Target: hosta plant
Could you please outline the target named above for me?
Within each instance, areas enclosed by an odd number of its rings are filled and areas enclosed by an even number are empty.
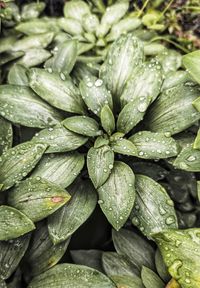
[[[199,250],[199,210],[200,186],[196,179],[196,172],[200,172],[200,164],[198,122],[200,118],[198,51],[183,56],[175,50],[165,48],[164,52],[146,54],[144,42],[132,33],[123,34],[110,46],[104,61],[86,63],[84,59],[78,56],[81,45],[80,40],[68,38],[61,42],[55,32],[54,18],[51,23],[42,23],[47,31],[18,39],[2,37],[1,55],[2,81],[0,88],[0,155],[0,286],[5,287],[22,287],[23,283],[30,288],[48,287],[137,288],[198,288],[200,283]],[[63,263],[57,264],[66,253],[69,243],[77,234],[80,227],[92,218],[99,206],[108,228],[113,227],[112,240],[109,234],[99,250],[71,250],[71,263]],[[64,13],[69,13],[69,7],[80,9],[79,18],[86,2],[74,1],[66,4]],[[31,11],[39,12],[37,4],[29,11],[26,6],[20,11],[21,17]],[[94,216],[92,221],[97,221],[93,226],[94,230],[98,219]],[[98,231],[105,233],[99,224]],[[53,54],[49,48],[56,47]],[[33,18],[40,14],[33,13]],[[91,238],[95,238],[91,231]]]

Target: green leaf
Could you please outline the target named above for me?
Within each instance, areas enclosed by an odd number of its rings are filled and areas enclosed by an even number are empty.
[[[163,282],[155,272],[148,268],[144,266],[143,265],[141,275],[142,281],[145,287],[146,288],[164,288],[165,286],[164,282]]]
[[[59,32],[59,29],[57,24],[54,18],[48,19],[50,18],[37,18],[25,22],[21,22],[15,26],[15,30],[17,30],[17,31],[27,35],[31,35],[36,34],[34,35],[50,32]]]
[[[162,53],[157,56],[157,60],[161,63],[163,71],[166,76],[169,72],[172,72],[178,70],[179,67],[180,69],[182,62],[182,56],[178,51],[170,49],[166,49],[168,50],[164,50]]]
[[[134,204],[135,198],[135,190],[134,186],[135,182],[135,177],[130,167],[124,163],[119,161],[115,161],[114,165],[110,175],[106,182],[100,187],[98,189],[99,199],[98,203],[99,203],[102,210],[108,220],[115,229],[118,230],[124,225],[129,216]]]
[[[117,124],[117,130],[126,134],[130,132],[143,118],[145,114],[147,109],[151,102],[151,98],[149,97],[146,98],[144,97],[140,98],[136,98],[132,101],[124,106],[120,113],[118,117]]]
[[[97,270],[101,272],[105,272],[103,271],[102,262],[102,251],[93,249],[89,250],[71,250],[70,253],[71,257],[75,264],[84,265]]]
[[[148,113],[146,120],[146,125],[151,131],[156,132],[165,132],[172,135],[180,132],[186,129],[192,125],[200,119],[200,115],[192,105],[192,103],[199,95],[199,91],[196,87],[192,87],[181,84],[170,89],[163,91],[154,103]]]
[[[135,184],[136,190],[136,198],[134,207],[131,213],[131,219],[132,223],[140,229],[143,234],[149,238],[151,238],[151,234],[160,232],[168,229],[177,228],[178,225],[173,202],[168,195],[165,189],[159,184],[150,178],[146,176],[142,175],[137,175]]]
[[[115,128],[115,119],[112,111],[108,105],[106,105],[102,108],[100,116],[101,120],[101,124],[103,128],[106,132],[109,136],[110,135],[114,132]]]
[[[135,134],[128,139],[133,143],[136,148],[137,152],[137,157],[147,159],[162,159],[172,157],[177,155],[179,151],[179,149],[178,145],[175,140],[164,133],[156,133],[148,131],[143,131]]]
[[[13,132],[11,123],[6,120],[5,119],[0,117],[0,149],[0,155],[5,151],[12,147],[13,137]]]
[[[48,181],[37,176],[38,177],[31,177],[21,182],[9,192],[8,199],[8,203],[25,214],[34,222],[40,221],[53,213],[65,204],[71,198],[67,191],[52,182]]]
[[[35,127],[42,128],[49,127],[55,125],[60,122],[63,118],[61,114],[52,107],[42,100],[33,92],[28,88],[24,86],[14,85],[0,85],[0,115],[13,122],[16,124],[18,124],[29,127]]]
[[[160,277],[165,283],[169,282],[170,278],[171,278],[169,274],[166,266],[163,260],[163,258],[161,254],[159,249],[157,249],[156,252],[155,257],[155,261],[156,269]]]
[[[34,142],[44,143],[48,145],[48,147],[45,153],[49,153],[66,152],[78,149],[79,147],[83,145],[87,142],[88,138],[84,137],[81,135],[75,133],[65,128],[62,124],[58,124],[58,125],[40,131],[40,132],[36,133],[32,140]]]
[[[31,68],[29,74],[29,83],[31,88],[42,98],[53,106],[60,109],[65,111],[74,113],[83,114],[84,112],[84,105],[82,100],[80,96],[78,88],[75,86],[70,78],[65,78],[61,79],[62,75],[60,76],[54,73],[49,73],[43,69],[37,68]]]
[[[111,277],[114,275],[139,276],[139,272],[138,270],[125,256],[117,254],[116,252],[103,252],[102,258],[102,262],[104,270],[109,277]]]
[[[47,147],[47,145],[40,143],[25,142],[7,150],[1,157],[0,160],[0,182],[4,185],[2,190],[6,190],[25,177],[32,171],[41,158]]]
[[[28,50],[27,50],[23,56],[23,57],[20,58],[17,63],[18,63],[28,68],[30,67],[34,67],[40,65],[46,61],[50,56],[51,58],[51,53],[48,51],[42,48],[33,48]]]
[[[123,89],[128,79],[132,74],[134,69],[142,63],[144,55],[142,42],[135,37],[131,33],[123,35],[114,42],[108,52],[107,58],[101,68],[100,72],[100,76],[104,81],[106,83],[107,87],[115,98],[115,102],[119,103],[120,98]]]
[[[71,2],[73,1],[66,2],[64,6],[64,14],[65,18],[73,18],[79,21],[82,21],[83,17],[87,14],[90,14],[90,7],[84,1],[78,0],[74,0],[76,1]]]
[[[49,217],[48,221],[48,225],[50,236],[52,240],[55,244],[59,243],[65,240],[70,236],[87,220],[94,210],[96,206],[97,200],[96,192],[90,182],[81,180],[81,181],[78,180],[69,187],[67,188],[71,195],[71,199],[68,203],[55,213]]]
[[[54,33],[52,32],[47,32],[49,33],[44,33],[36,35],[32,35],[24,37],[23,38],[16,41],[12,47],[12,50],[13,52],[24,51],[34,48],[44,48],[48,46],[52,41],[54,36]]]
[[[81,24],[78,20],[71,18],[62,18],[62,17],[58,19],[58,23],[59,27],[67,33],[68,33],[74,36],[80,36],[81,40],[85,39],[80,35],[85,31],[83,31],[83,28]],[[93,48],[93,43],[92,46]]]
[[[62,123],[66,128],[74,132],[84,136],[93,137],[98,136],[102,134],[102,132],[99,128],[99,125],[94,119],[87,116],[75,116],[67,118],[66,118]]]
[[[185,67],[189,73],[196,82],[200,84],[200,50],[196,50],[183,56],[182,58],[182,62]]]
[[[195,141],[193,147],[195,149],[196,149],[200,150],[200,128],[198,131],[197,137],[196,135]]]
[[[111,146],[114,152],[117,153],[130,156],[136,156],[137,154],[137,149],[135,145],[130,141],[126,139],[120,138],[115,141],[111,142]]]
[[[154,269],[154,256],[155,252],[153,247],[151,245],[146,239],[132,231],[124,229],[122,229],[118,232],[114,231],[113,229],[112,236],[114,246],[118,254],[123,255],[128,259],[137,267],[140,272],[141,270],[143,265],[150,268],[150,269]]]
[[[0,241],[9,240],[17,238],[35,229],[34,223],[24,214],[18,210],[9,206],[1,205],[0,208]]]
[[[200,112],[200,97],[197,98],[197,99],[192,102],[194,103],[192,103],[195,109],[199,112]]]
[[[45,63],[45,68],[49,69],[48,70],[52,69],[53,73],[54,72],[62,73],[67,76],[70,73],[74,66],[78,54],[78,50],[77,41],[75,40],[66,40],[58,45],[57,48],[56,52],[53,57],[49,59],[50,60]]]
[[[85,78],[81,81],[79,86],[80,88],[81,94],[84,101],[88,107],[93,113],[98,115],[99,116],[100,116],[101,110],[107,103],[111,110],[113,105],[112,100],[112,96],[110,92],[106,89],[104,82],[100,79],[92,75],[90,76],[85,76]]]
[[[143,287],[142,282],[140,278],[136,276],[132,277],[134,276],[115,275],[110,278],[114,281],[118,288],[126,287],[127,288],[144,288],[144,285]]]
[[[44,155],[30,176],[34,177],[38,176],[42,178],[50,181],[65,188],[69,186],[76,178],[82,169],[84,165],[84,156],[76,152],[72,153],[68,153],[56,154]]]
[[[0,53],[2,53],[8,51],[12,48],[12,45],[16,42],[17,36],[18,35],[9,35],[11,36],[1,37],[0,40]]]
[[[7,288],[6,282],[4,280],[0,280],[0,288]]]
[[[173,71],[167,74],[165,80],[163,82],[162,86],[162,90],[170,89],[171,88],[180,84],[182,84],[189,80],[189,76],[187,72],[182,70],[177,70],[179,71]]]
[[[197,187],[198,199],[200,203],[200,181],[197,181]]]
[[[92,147],[88,152],[87,157],[87,166],[89,175],[92,182],[95,188],[97,188],[104,184],[108,178],[112,170],[114,162],[114,153],[111,148],[107,145],[104,145],[104,146],[97,148]]]
[[[144,48],[144,52],[145,56],[155,56],[165,51],[166,49],[166,48],[163,44],[151,42],[147,42],[146,44],[145,42]]]
[[[14,64],[10,69],[8,75],[8,82],[9,84],[18,85],[28,86],[28,78],[26,74],[27,73],[27,69],[23,66],[19,64]]]
[[[45,288],[49,288],[53,282],[54,287],[64,287],[67,285],[68,287],[91,288],[116,288],[113,282],[103,274],[91,268],[84,266],[80,265],[68,264],[60,264],[49,270],[45,272],[34,278],[28,286],[28,288],[37,288],[41,287]]]
[[[45,8],[45,6],[46,6],[44,2],[30,2],[32,3],[24,4],[22,7],[21,16],[23,20],[29,20],[35,18],[37,18],[40,14]]]
[[[95,33],[99,25],[99,19],[97,15],[93,14],[85,14],[82,20],[82,24],[85,31],[87,31],[87,33]],[[97,2],[102,2],[102,0],[97,0]]]
[[[70,241],[70,238],[69,238],[61,243],[56,245],[53,244],[49,235],[47,225],[44,223],[40,223],[34,233],[32,239],[31,244],[25,257],[25,272],[32,276],[34,276],[40,274],[49,269],[57,264],[57,263],[62,257],[66,251]]]
[[[191,229],[183,230],[170,230],[159,233],[154,235],[154,238],[160,250],[168,270],[172,277],[178,281],[182,288],[198,288],[200,284],[200,249],[199,250],[200,244],[200,229],[196,228]]]
[[[133,74],[127,83],[123,92],[120,98],[121,103],[123,107],[131,101],[135,102],[136,103],[140,103],[140,102],[136,100],[140,98],[141,102],[146,100],[146,99],[150,98],[152,103],[155,99],[156,99],[160,91],[163,79],[162,71],[160,63],[158,62],[154,59],[151,60],[151,61],[143,63],[141,66],[136,69],[135,70]]]
[[[196,149],[193,149],[192,145],[187,145],[189,146],[184,147],[173,163],[173,167],[174,166],[179,169],[192,172],[200,172],[200,151]]]
[[[17,268],[27,249],[29,244],[30,236],[31,235],[26,235],[19,238],[13,240],[7,241],[1,241],[0,244],[0,278],[3,279],[8,279],[13,273]]]

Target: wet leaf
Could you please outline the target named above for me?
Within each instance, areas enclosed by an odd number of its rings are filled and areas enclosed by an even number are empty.
[[[125,287],[128,288],[144,288],[144,287],[140,278],[136,276],[132,277],[134,276],[115,275],[111,277],[111,278],[117,286],[119,288]]]
[[[156,252],[155,257],[155,261],[156,269],[161,279],[166,283],[170,280],[170,274],[169,274],[166,266],[164,262],[161,254],[159,249],[157,249]]]
[[[181,150],[180,154],[177,157],[173,163],[173,167],[174,166],[179,169],[192,172],[200,172],[200,161],[199,163],[200,157],[200,151],[196,149],[193,149],[192,145],[189,145],[187,146]]]
[[[186,68],[188,72],[196,82],[200,84],[200,67],[200,50],[197,50],[183,56],[182,58],[182,62],[185,67]]]
[[[126,230],[127,229],[122,229],[118,232],[114,231],[113,229],[112,237],[114,244],[114,246],[118,254],[123,255],[133,263],[138,269],[140,271],[144,265],[150,269],[154,269],[154,256],[155,252],[153,247],[151,245],[146,239],[132,231]]]
[[[37,133],[35,135],[32,139],[33,143],[34,142],[44,143],[48,145],[48,147],[45,153],[49,153],[66,152],[78,149],[79,147],[83,145],[87,142],[88,138],[84,137],[81,135],[75,133],[65,128],[62,124],[61,124],[56,125],[56,126],[44,129]]]
[[[78,20],[71,18],[59,18],[58,20],[58,24],[60,28],[71,35],[76,36],[80,35],[80,38],[82,38],[78,40],[85,40],[81,35],[84,31],[83,32],[83,28],[81,24]],[[92,46],[93,48],[93,43]],[[91,47],[90,48],[91,50]]]
[[[84,156],[76,152],[74,153],[68,153],[56,154],[44,155],[39,163],[34,170],[31,175],[32,177],[36,177],[38,176],[42,178],[50,181],[65,188],[67,187],[75,180],[82,169],[84,165]]]
[[[112,170],[114,162],[114,153],[111,148],[107,145],[104,145],[104,146],[97,148],[92,147],[88,152],[87,157],[87,166],[89,175],[92,182],[95,188],[97,188],[101,186],[105,183],[109,176]]]
[[[13,273],[17,268],[27,249],[29,244],[30,236],[29,234],[13,240],[7,241],[0,241],[0,278],[3,279],[8,279]]]
[[[13,137],[13,132],[11,123],[6,120],[5,119],[0,117],[0,155],[5,151],[12,147]]]
[[[136,156],[137,154],[137,149],[135,145],[130,141],[126,139],[120,138],[118,140],[111,142],[111,146],[114,152],[117,153],[130,156]]]
[[[81,135],[92,137],[98,136],[102,134],[102,132],[99,128],[99,124],[94,119],[87,116],[75,116],[67,118],[62,122],[65,127],[70,130]]]
[[[101,124],[103,128],[106,132],[109,136],[110,135],[114,132],[115,128],[115,119],[111,109],[110,109],[108,105],[106,105],[102,108],[100,116],[101,120]]]
[[[147,162],[146,161],[142,162],[133,162],[131,159],[128,163],[129,166],[133,169],[134,173],[138,174],[142,174],[147,176],[151,178],[156,181],[164,179],[168,173],[168,171],[163,167],[155,163]]]
[[[58,185],[37,176],[38,177],[31,177],[21,182],[9,192],[8,199],[8,203],[13,207],[19,210],[25,214],[34,222],[40,221],[53,213],[61,207],[67,202],[69,201],[70,197],[69,193]]]
[[[200,260],[199,262],[200,254],[200,229],[196,228],[191,229],[181,230],[171,230],[160,233],[154,235],[154,238],[160,250],[164,260],[169,272],[174,279],[180,284],[182,288],[198,288],[200,284]]]
[[[182,70],[177,70],[179,71],[173,71],[169,73],[168,74],[165,79],[162,85],[162,90],[164,90],[169,89],[178,85],[184,83],[188,81],[189,76],[187,72]]]
[[[18,63],[28,68],[33,67],[40,65],[46,61],[51,55],[52,54],[48,51],[42,48],[33,48],[28,50],[27,50],[23,56],[18,61]]]
[[[34,35],[50,32],[58,32],[59,30],[58,26],[54,18],[48,19],[50,18],[35,18],[37,19],[28,20],[30,21],[21,22],[17,25],[15,26],[15,30],[17,30],[17,31],[27,35]]]
[[[157,56],[158,61],[161,63],[164,73],[167,74],[170,72],[172,72],[178,70],[179,67],[180,69],[182,62],[182,56],[178,51],[170,49],[167,49],[162,52],[162,53]]]
[[[163,282],[155,272],[148,268],[144,266],[143,265],[141,275],[142,281],[145,287],[146,288],[164,288],[165,286],[164,282]]]
[[[29,20],[35,18],[37,18],[40,14],[45,8],[45,6],[46,6],[44,2],[31,2],[33,3],[29,3],[22,6],[21,16],[23,20]]]
[[[103,274],[91,268],[85,266],[72,264],[60,264],[49,270],[45,272],[34,278],[28,286],[28,288],[38,288],[40,287],[47,288],[53,283],[54,286],[60,287],[64,286],[73,287],[86,288],[84,287],[93,288],[116,288],[113,282]]]
[[[8,75],[8,83],[10,84],[17,85],[28,86],[28,78],[26,72],[27,74],[27,69],[23,66],[19,64],[14,64],[10,69]]]
[[[32,239],[31,244],[26,254],[25,259],[25,264],[26,264],[25,268],[26,273],[31,274],[29,275],[34,276],[40,274],[54,266],[55,266],[65,253],[70,241],[70,238],[63,242],[59,244],[54,245],[50,237],[48,232],[47,225],[43,223],[40,223],[37,228],[33,235]]]
[[[80,0],[77,0],[72,2],[70,1],[65,3],[64,8],[64,14],[65,18],[73,18],[79,21],[81,21],[86,14],[90,14],[90,9],[88,5],[84,1]]]
[[[29,74],[29,83],[31,88],[42,98],[53,106],[62,110],[69,112],[81,114],[84,113],[84,107],[83,102],[79,94],[79,89],[75,86],[70,78],[65,79],[65,74],[62,80],[62,73],[61,76],[54,73],[49,73],[49,72],[39,68],[31,68]]]
[[[71,196],[71,200],[64,206],[59,210],[51,216],[49,217],[48,222],[48,227],[51,239],[56,244],[61,242],[65,240],[70,236],[87,220],[94,210],[96,206],[97,200],[96,193],[93,187],[90,182],[86,181],[80,181],[78,180],[72,184],[68,189]]]
[[[17,238],[35,229],[34,223],[24,214],[18,210],[12,207],[1,205],[0,208],[0,241],[9,240]]]
[[[200,150],[200,128],[198,131],[197,137],[196,135],[195,141],[193,147],[195,149],[196,149]]]
[[[128,165],[119,161],[115,161],[114,165],[110,175],[106,182],[100,187],[98,189],[99,200],[98,202],[103,212],[113,227],[118,230],[122,227],[128,218],[133,207],[135,199],[135,188],[134,186],[135,182],[135,178],[134,174],[131,169]]]
[[[102,262],[102,251],[98,250],[90,249],[92,250],[72,250],[71,249],[70,254],[75,264],[84,265],[97,270],[101,272],[105,272],[103,271]]]
[[[16,124],[18,124],[29,127],[34,127],[43,128],[52,126],[60,122],[63,118],[61,114],[41,99],[33,92],[28,88],[24,86],[14,85],[0,85],[0,115],[13,122]]]
[[[40,143],[25,142],[7,150],[1,157],[0,160],[0,181],[3,185],[3,189],[1,190],[6,190],[25,177],[32,171],[41,158],[47,147],[47,145]]]
[[[177,155],[179,151],[179,149],[178,145],[175,140],[164,133],[155,133],[148,131],[142,131],[135,134],[128,139],[133,143],[137,150],[137,157],[147,159],[160,159],[172,157]]]

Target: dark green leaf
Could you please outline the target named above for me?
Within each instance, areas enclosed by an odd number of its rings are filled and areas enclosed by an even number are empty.
[[[102,132],[99,128],[99,126],[97,122],[94,119],[87,116],[74,116],[66,119],[62,122],[65,127],[70,130],[81,135],[92,137],[98,136],[102,134]]]
[[[34,127],[43,128],[52,126],[60,122],[63,118],[61,114],[52,107],[42,100],[33,92],[28,88],[24,86],[14,85],[2,85],[0,88],[0,115],[13,122],[17,124],[23,125],[29,127]]]
[[[87,163],[88,171],[90,178],[94,185],[96,189],[97,188],[101,186],[105,183],[109,176],[113,167],[114,161],[114,153],[111,148],[107,145],[104,145],[104,146],[97,148],[92,147],[88,152],[87,157]]]
[[[74,250],[70,251],[71,256],[75,264],[84,265],[97,270],[101,272],[105,272],[103,271],[102,262],[102,251],[92,249],[94,250]]]
[[[9,204],[19,210],[25,214],[34,222],[40,221],[53,213],[65,204],[70,199],[70,195],[62,188],[56,184],[52,182],[48,181],[37,176],[38,177],[31,177],[21,182],[9,192],[8,201]]]
[[[128,218],[133,207],[135,199],[135,186],[134,188],[135,181],[135,177],[130,167],[126,164],[117,160],[114,165],[110,175],[106,182],[100,187],[98,189],[99,199],[99,203],[102,210],[108,220],[116,230],[119,230],[125,223]]]
[[[163,282],[155,272],[148,268],[144,266],[143,265],[141,275],[142,281],[145,287],[146,288],[164,288],[165,286],[164,282]]]
[[[134,173],[138,174],[142,174],[147,176],[151,178],[156,181],[161,180],[166,177],[166,176],[168,173],[168,171],[163,167],[155,163],[147,162],[133,162],[131,159],[128,163],[131,168],[133,169]]]
[[[181,150],[180,154],[177,157],[173,163],[173,164],[176,168],[181,169],[187,171],[196,172],[200,172],[200,151],[196,149],[193,149],[192,145],[189,145],[187,146]]]
[[[81,135],[75,133],[65,128],[62,124],[57,124],[59,125],[42,130],[33,137],[32,141],[35,142],[44,143],[48,145],[48,147],[45,153],[66,152],[78,149],[79,147],[83,145],[87,142],[88,138],[84,137]]]
[[[101,124],[103,128],[106,132],[109,136],[110,135],[114,132],[115,128],[115,119],[113,114],[112,111],[108,105],[106,105],[102,108],[100,116],[101,120]]]
[[[22,179],[27,176],[40,160],[47,147],[47,145],[41,143],[37,143],[27,142],[18,145],[8,150],[1,156],[0,161],[0,183],[4,185],[2,190],[5,190],[13,186],[14,184]]]
[[[111,278],[117,286],[119,288],[125,287],[128,288],[144,288],[144,287],[140,278],[136,276],[133,277],[133,276],[116,275],[114,276],[111,277]]]
[[[34,223],[24,214],[18,210],[9,206],[1,205],[0,208],[0,241],[9,240],[17,238],[35,229]]]
[[[55,213],[49,217],[48,222],[49,233],[51,238],[55,244],[59,243],[65,240],[70,236],[87,220],[94,210],[96,206],[97,200],[96,192],[90,182],[86,181],[80,181],[78,180],[69,187],[67,188],[71,195],[71,199],[68,203]]]
[[[164,262],[161,254],[159,249],[156,250],[155,259],[155,263],[157,271],[160,277],[165,283],[169,282],[170,278],[171,278],[169,274],[166,266]]]
[[[6,120],[5,119],[0,117],[0,155],[5,151],[12,147],[13,137],[13,132],[11,123]]]
[[[54,287],[69,287],[69,288],[73,287],[86,288],[84,287],[91,288],[116,288],[113,282],[103,274],[91,268],[85,266],[72,264],[60,264],[49,270],[45,272],[34,278],[28,286],[28,288],[37,288],[41,287],[45,288],[49,288],[53,282]]]
[[[123,255],[128,259],[137,267],[140,272],[141,270],[143,265],[144,265],[152,269],[154,269],[154,256],[155,252],[150,243],[145,239],[140,236],[134,232],[128,230],[122,229],[118,232],[114,231],[113,229],[112,237],[116,251],[121,255]]]
[[[68,187],[76,178],[82,169],[84,165],[84,156],[76,152],[74,153],[68,153],[44,155],[39,163],[31,175],[31,176],[35,177],[38,176],[44,179],[46,179],[57,184],[58,185],[62,186],[64,188]]]

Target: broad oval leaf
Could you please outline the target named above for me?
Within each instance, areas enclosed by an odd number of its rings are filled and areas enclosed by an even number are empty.
[[[5,241],[17,238],[35,229],[34,223],[24,214],[18,210],[12,207],[4,205],[0,205],[0,241],[5,240]]]
[[[28,68],[33,67],[40,65],[46,61],[51,55],[52,54],[48,51],[42,48],[33,48],[28,50],[27,50],[23,56],[17,61],[18,64],[23,65],[23,66]],[[28,75],[27,78],[28,80]]]
[[[65,240],[70,236],[87,220],[94,210],[96,206],[97,200],[96,192],[90,182],[86,181],[81,181],[77,180],[76,182],[71,185],[68,189],[71,195],[71,199],[68,203],[55,213],[48,218],[48,227],[51,239],[56,244],[61,242]]]
[[[9,84],[18,85],[28,86],[28,78],[26,72],[27,74],[27,69],[23,66],[19,64],[14,64],[10,69],[8,75],[8,82]]]
[[[81,24],[78,20],[71,18],[67,18],[67,19],[63,17],[62,19],[62,17],[58,19],[58,24],[60,28],[69,34],[74,35],[72,36],[79,36],[80,34],[80,38],[81,40],[86,39],[81,36],[81,35],[84,31],[83,32],[83,28]],[[91,44],[92,46],[93,48],[93,44]],[[91,50],[91,47],[90,48]]]
[[[144,266],[143,265],[141,275],[142,281],[145,287],[146,288],[164,288],[165,286],[165,284],[164,283],[156,273],[150,269]]]
[[[173,167],[174,166],[179,169],[192,172],[200,172],[200,151],[196,149],[193,148],[192,145],[188,145],[182,149],[180,153],[177,157],[173,163]]]
[[[100,116],[101,110],[106,104],[112,109],[113,104],[112,101],[112,96],[111,94],[106,88],[103,80],[92,75],[90,76],[85,76],[83,80],[81,81],[79,86],[80,88],[81,94],[84,101],[88,107],[93,113],[98,115],[99,116]]]
[[[64,127],[62,124],[61,124],[56,125],[56,126],[44,129],[37,133],[35,135],[32,139],[33,143],[34,142],[44,143],[48,145],[48,147],[45,153],[49,153],[66,152],[78,149],[79,147],[83,145],[87,142],[88,138],[73,132]]]
[[[7,241],[1,241],[0,244],[0,278],[3,279],[8,279],[13,273],[17,268],[27,249],[29,244],[30,237],[29,233],[28,235],[23,236],[13,240]]]
[[[41,287],[45,288],[49,288],[53,282],[54,287],[63,287],[67,285],[68,287],[91,288],[116,288],[115,284],[108,278],[100,272],[94,269],[90,268],[86,266],[71,264],[60,264],[45,272],[34,278],[28,286],[28,288],[37,288]]]
[[[200,246],[200,229],[196,228],[191,229],[181,230],[172,230],[164,231],[153,236],[160,250],[164,260],[169,272],[174,279],[180,284],[182,288],[199,288],[200,282]]]
[[[111,142],[111,146],[114,152],[117,153],[130,156],[136,156],[137,154],[137,149],[135,145],[130,141],[126,139],[120,138],[115,141]]]
[[[28,20],[32,19],[37,18],[40,14],[45,8],[45,6],[46,6],[44,2],[31,2],[33,3],[24,4],[22,7],[21,16],[23,20]]]
[[[106,132],[109,136],[110,135],[114,132],[115,128],[115,119],[113,114],[112,111],[108,105],[106,105],[102,108],[100,116],[101,122],[101,124],[103,128]]]
[[[148,131],[142,131],[135,134],[128,139],[133,143],[137,150],[137,157],[147,159],[162,159],[172,157],[177,155],[179,151],[177,142],[171,137],[169,137],[164,133],[156,133]]]
[[[87,116],[75,116],[67,118],[62,122],[65,127],[70,130],[81,135],[92,137],[98,136],[102,134],[102,132],[99,128],[99,124],[94,119]]]
[[[139,235],[135,232],[129,230],[123,229],[122,229],[118,232],[114,231],[113,229],[112,236],[114,246],[118,254],[123,255],[128,259],[137,267],[140,272],[143,266],[150,267],[148,268],[153,269],[155,268],[154,263],[154,256],[155,252],[153,247],[151,245],[146,239]]]
[[[69,238],[61,243],[56,245],[53,244],[49,235],[47,226],[46,224],[41,222],[37,227],[37,228],[34,232],[31,243],[27,252],[25,256],[25,272],[32,276],[34,276],[40,274],[54,266],[55,266],[65,253],[70,241],[70,238]]]
[[[152,103],[157,97],[158,95],[159,94],[163,79],[161,67],[159,63],[153,59],[149,62],[146,62],[135,70],[133,74],[127,83],[123,92],[120,98],[121,103],[123,107],[131,101],[133,101],[137,98],[150,98]]]
[[[12,147],[13,137],[13,132],[11,123],[9,122],[5,119],[1,117],[0,118],[0,155],[5,151]]]
[[[158,61],[161,63],[163,71],[166,76],[169,72],[172,72],[178,70],[179,67],[180,69],[182,62],[182,56],[178,51],[171,49],[165,49],[164,51],[157,56]]]
[[[182,57],[182,62],[185,67],[189,73],[196,82],[200,84],[200,50],[198,50],[187,54]]]
[[[44,155],[39,163],[34,170],[31,175],[32,177],[36,177],[38,176],[42,178],[50,181],[65,188],[69,186],[76,178],[82,169],[84,165],[84,156],[76,152],[74,153],[68,153],[56,154]]]
[[[0,85],[0,115],[13,122],[25,126],[30,127],[34,127],[43,128],[52,126],[58,124],[63,118],[61,114],[41,99],[32,91],[28,87],[16,85]]]
[[[117,288],[123,288],[121,287],[132,288],[144,288],[143,283],[142,285],[142,280],[138,277],[137,276],[119,275],[115,275],[110,278],[114,281],[113,282],[117,285]]]
[[[70,78],[67,78],[62,80],[60,76],[54,73],[50,73],[43,69],[37,68],[31,68],[29,74],[29,84],[32,89],[42,98],[53,106],[60,109],[65,111],[74,113],[83,114],[84,112],[84,106],[78,88],[75,86]]]
[[[105,272],[103,271],[102,262],[102,251],[93,249],[89,250],[71,250],[70,253],[71,257],[75,264],[84,265],[97,270],[101,272]]]
[[[161,279],[166,283],[171,279],[169,278],[171,278],[169,273],[168,272],[167,267],[164,262],[163,259],[162,255],[161,254],[159,249],[157,249],[155,255],[155,263],[157,271]]]
[[[117,254],[116,252],[103,252],[102,259],[102,263],[104,270],[109,277],[113,276],[114,275],[120,275],[139,276],[140,274],[136,266],[133,265],[125,256]]]
[[[98,202],[103,212],[113,227],[118,230],[124,225],[129,216],[134,204],[135,198],[135,188],[134,186],[135,182],[135,178],[134,174],[131,169],[128,165],[119,161],[115,161],[114,165],[110,175],[106,182],[100,187],[98,188],[99,200]]]
[[[5,190],[13,186],[14,184],[22,179],[27,176],[40,160],[48,145],[40,143],[25,142],[25,143],[20,144],[4,152],[0,159],[0,183],[4,185],[3,186],[2,190]]]
[[[136,175],[136,180],[135,184],[136,192],[136,197],[135,204],[131,213],[131,220],[133,224],[139,228],[144,235],[151,239],[151,233],[157,233],[169,229],[178,228],[177,220],[173,202],[168,195],[165,189],[159,184],[150,178],[146,176],[142,175]]]
[[[70,1],[65,3],[64,8],[64,14],[65,18],[73,18],[79,21],[82,21],[83,17],[87,14],[90,14],[90,7],[84,1],[80,0],[77,0],[72,2]]]
[[[89,175],[92,182],[95,187],[96,188],[97,188],[104,184],[108,178],[112,170],[114,162],[114,153],[111,148],[107,145],[104,145],[104,146],[97,148],[92,147],[88,152],[87,157],[87,166]]]
[[[8,203],[25,214],[34,222],[40,221],[53,213],[65,204],[70,199],[70,195],[62,188],[56,184],[52,182],[48,181],[37,176],[38,177],[31,177],[21,182],[15,187],[9,191],[8,199]]]
[[[119,103],[120,97],[125,84],[135,68],[142,63],[144,55],[142,42],[135,37],[130,33],[126,35],[123,35],[114,42],[109,50],[107,57],[104,63],[101,68],[100,75],[106,84],[108,89],[110,90],[112,94],[115,98],[115,102]]]
[[[177,70],[179,71],[175,71],[168,73],[168,74],[163,82],[162,86],[162,90],[170,89],[171,88],[180,84],[184,83],[189,80],[189,76],[187,72],[182,70]]]
[[[192,87],[181,84],[170,89],[164,90],[153,104],[147,115],[146,121],[146,125],[151,131],[158,132],[166,132],[172,135],[180,132],[186,129],[192,125],[200,119],[200,113],[196,111],[196,110],[192,105],[192,103],[200,94],[199,90],[195,87]]]

